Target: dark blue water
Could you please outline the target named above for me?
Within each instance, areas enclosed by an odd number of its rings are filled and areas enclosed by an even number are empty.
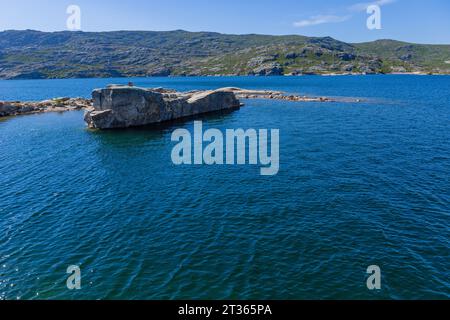
[[[248,100],[245,107],[231,114],[203,117],[205,129],[261,128],[280,129],[280,173],[272,177],[260,176],[258,166],[174,166],[171,161],[171,133],[178,128],[193,129],[192,120],[159,129],[139,129],[111,132],[93,132],[86,129],[82,112],[25,116],[4,120],[0,124],[0,298],[7,299],[383,299],[391,298],[420,299],[450,298],[450,77],[390,76],[362,77],[198,78],[131,79],[136,85],[151,87],[161,86],[184,90],[237,86],[258,89],[278,89],[301,94],[364,98],[364,103],[301,103]],[[127,83],[130,79],[90,79],[82,80],[0,81],[0,100],[39,100],[59,96],[89,96],[91,89],[111,83]],[[376,264],[382,269],[382,290],[370,292],[366,286],[366,268]],[[66,287],[68,265],[80,265],[82,272],[82,290],[70,292]]]

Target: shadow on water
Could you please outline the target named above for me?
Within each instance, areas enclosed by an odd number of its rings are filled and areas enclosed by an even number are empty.
[[[225,110],[199,115],[186,117],[161,123],[143,126],[118,129],[99,130],[95,129],[86,129],[101,143],[109,146],[113,146],[121,147],[125,141],[128,146],[135,145],[145,144],[151,141],[163,140],[167,135],[172,133],[176,129],[189,127],[190,124],[194,121],[213,122],[215,126],[219,126],[232,118],[234,113],[238,111],[241,108],[234,108],[236,109]]]
[[[230,121],[233,117],[234,110],[229,110],[225,112],[217,112],[200,115],[152,125],[124,129],[110,130],[92,130],[88,129],[88,135],[92,137],[95,141],[91,146],[92,154],[101,164],[103,172],[114,175],[122,175],[123,179],[135,179],[139,181],[140,177],[129,173],[127,167],[124,163],[139,169],[135,169],[135,172],[143,172],[142,177],[148,174],[146,170],[154,170],[155,165],[164,168],[173,164],[170,157],[173,144],[171,141],[171,134],[177,129],[183,128],[192,131],[193,121],[202,121],[207,125],[218,127],[222,126]],[[153,163],[153,167],[148,165],[148,163]],[[165,172],[162,168],[161,175]]]
[[[30,119],[47,119],[48,121],[52,121],[53,119],[48,117],[59,117],[61,118],[69,114],[73,114],[81,111],[79,110],[66,110],[64,111],[40,112],[26,113],[22,114],[10,115],[8,116],[0,117],[0,123],[4,123],[15,120]]]

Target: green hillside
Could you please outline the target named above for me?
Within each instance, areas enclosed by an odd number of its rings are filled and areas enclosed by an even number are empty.
[[[155,76],[183,75],[187,76],[202,75],[283,75],[345,73],[359,73],[370,74],[377,73],[410,72],[450,74],[450,45],[423,45],[387,40],[356,44],[345,43],[329,37],[319,38],[311,38],[302,36],[230,35],[208,32],[188,32],[180,30],[167,32],[156,32],[126,31],[91,33],[87,32],[59,32],[49,33],[28,30],[0,32],[0,79],[76,78],[95,77]]]

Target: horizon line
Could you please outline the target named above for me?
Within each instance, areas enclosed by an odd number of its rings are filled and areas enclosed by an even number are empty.
[[[337,41],[349,44],[358,44],[371,43],[379,41],[389,41],[400,42],[410,44],[422,45],[437,46],[450,46],[450,43],[423,43],[406,41],[387,38],[382,38],[374,40],[357,42],[349,42],[337,39],[331,36],[307,36],[299,34],[274,34],[252,33],[232,34],[234,33],[225,33],[214,31],[191,31],[183,29],[163,30],[115,30],[99,31],[71,30],[65,30],[45,31],[34,29],[5,29],[0,31],[0,33],[14,31],[20,32],[29,31],[45,33],[64,33],[62,32],[71,33],[103,33],[126,32],[157,32],[164,33],[175,32],[198,33],[210,33],[222,35],[233,36],[258,36],[281,37],[293,37],[316,38],[331,38]]]

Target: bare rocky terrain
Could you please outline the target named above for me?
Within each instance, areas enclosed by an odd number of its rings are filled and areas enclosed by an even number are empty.
[[[0,101],[0,117],[7,117],[21,115],[41,113],[50,112],[63,112],[67,111],[80,110],[88,108],[92,105],[92,100],[83,98],[56,98],[54,99],[37,102],[4,101]]]
[[[85,120],[89,127],[93,129],[111,129],[135,127],[165,122],[212,112],[225,111],[241,108],[241,104],[232,90],[212,90],[185,92],[178,92],[170,90],[158,89],[150,89],[127,86],[110,85],[107,88],[94,90],[92,94],[93,98],[93,107],[88,109],[85,115]]]
[[[50,33],[29,30],[21,31],[12,30],[0,32],[0,79],[42,79],[110,77],[191,76],[245,75],[264,76],[326,74],[366,74],[391,73],[450,74],[450,45],[422,45],[390,40],[381,40],[372,42],[352,44],[339,41],[329,37],[315,38],[294,35],[284,36],[256,35],[231,35],[208,32],[189,32],[180,30],[165,32],[120,31],[116,32],[54,32]]]
[[[127,127],[167,121],[209,112],[238,108],[244,105],[240,100],[251,99],[258,99],[281,100],[295,102],[332,102],[337,100],[326,97],[314,97],[294,95],[289,95],[282,91],[260,90],[253,90],[230,87],[213,90],[197,90],[186,92],[178,92],[174,90],[162,88],[138,88],[131,84],[127,86],[119,85],[111,85],[104,89],[97,89],[93,91],[93,99],[64,97],[41,101],[28,101],[24,102],[18,101],[0,101],[0,118],[22,115],[52,112],[62,112],[80,110],[86,110],[85,120],[91,128]],[[341,99],[341,101],[359,102],[359,100],[351,99]]]

